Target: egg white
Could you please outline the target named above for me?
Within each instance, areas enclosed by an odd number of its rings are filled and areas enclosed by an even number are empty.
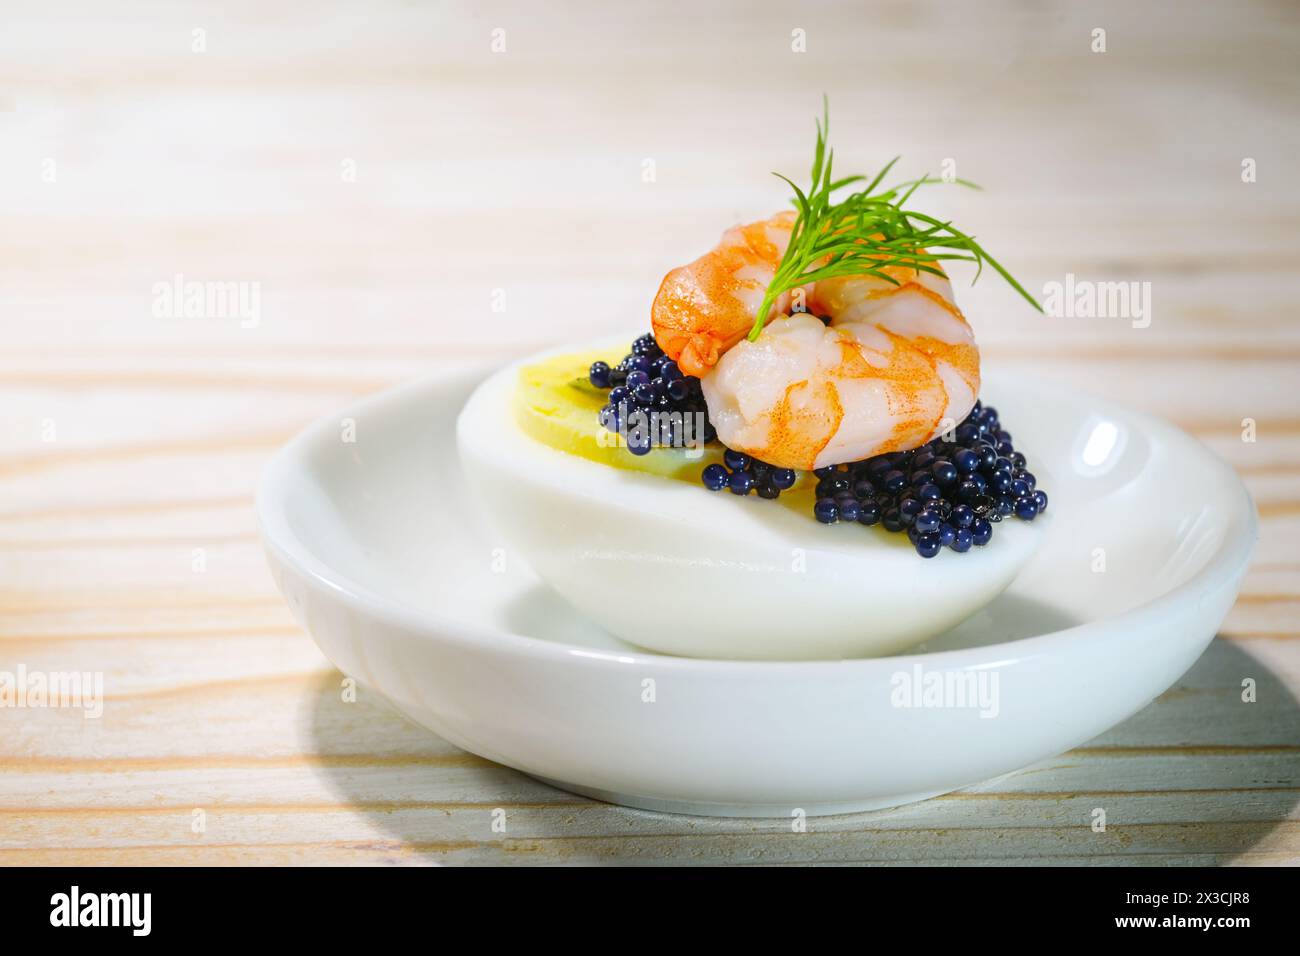
[[[905,536],[858,525],[821,525],[811,517],[762,499],[709,492],[702,486],[602,464],[548,447],[525,434],[516,423],[513,403],[520,365],[537,361],[533,358],[496,372],[477,389],[458,418],[458,449],[470,486],[497,532],[559,594],[614,635],[654,652],[691,657],[779,660],[836,659],[896,653],[945,631],[990,602],[1008,586],[1036,549],[1042,530],[1014,519],[997,525],[991,544],[962,555],[946,549],[930,561],[918,557]]]

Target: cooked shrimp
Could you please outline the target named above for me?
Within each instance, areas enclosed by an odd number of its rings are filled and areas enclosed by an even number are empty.
[[[788,214],[728,231],[717,249],[666,276],[652,310],[652,324],[659,344],[687,374],[699,375],[712,421],[723,444],[780,467],[810,469],[920,446],[964,418],[973,406],[979,389],[979,356],[970,327],[954,303],[947,278],[898,265],[885,269],[897,284],[875,276],[845,276],[826,279],[801,287],[805,309],[829,319],[829,326],[811,314],[784,314],[795,299],[783,294],[757,341],[745,339],[788,241],[793,218]]]
[[[754,323],[754,318],[789,241],[795,215],[787,211],[765,221],[729,228],[715,248],[688,265],[673,269],[664,277],[651,309],[651,325],[659,346],[677,362],[683,373],[699,377],[708,372],[725,352],[747,335]],[[791,301],[788,294],[777,302],[776,311],[784,311]]]

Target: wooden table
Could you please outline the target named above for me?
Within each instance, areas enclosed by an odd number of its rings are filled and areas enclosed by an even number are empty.
[[[1300,425],[1294,391],[1300,380],[1300,190],[1297,186],[1300,14],[1287,4],[937,5],[899,0],[873,5],[581,5],[311,4],[72,4],[5,11],[0,57],[0,671],[102,671],[106,702],[98,720],[68,708],[0,709],[0,859],[7,863],[259,863],[848,862],[1295,863],[1300,857],[1300,559]],[[1089,744],[1010,777],[895,811],[814,821],[803,835],[784,822],[705,820],[630,811],[563,794],[440,742],[373,700],[340,704],[339,679],[281,604],[259,550],[250,503],[261,464],[300,427],[351,399],[415,376],[642,322],[661,273],[706,248],[725,225],[774,210],[785,197],[770,168],[804,177],[822,91],[829,93],[839,168],[866,170],[901,152],[906,172],[955,170],[987,191],[935,187],[926,202],[970,228],[1034,290],[1065,278],[1150,282],[1153,321],[1039,317],[994,280],[959,290],[990,364],[1083,386],[1174,420],[1236,465],[1259,502],[1263,535],[1241,599],[1201,662],[1147,710]],[[185,280],[246,283],[259,294],[257,314],[169,309],[158,287]],[[492,833],[495,807],[508,809],[509,835]],[[1257,680],[1257,703],[1240,701],[1245,677]]]

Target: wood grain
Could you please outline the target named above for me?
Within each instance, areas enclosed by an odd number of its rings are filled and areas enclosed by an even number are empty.
[[[1295,864],[1300,858],[1300,423],[1293,392],[1300,381],[1300,192],[1292,170],[1300,143],[1300,16],[1292,4],[945,4],[916,2],[698,5],[496,4],[115,4],[113,11],[82,1],[6,12],[0,43],[0,621],[0,669],[103,671],[107,701],[98,721],[68,709],[0,709],[0,861],[6,864],[855,863]],[[703,820],[621,809],[559,792],[436,740],[373,700],[342,704],[337,675],[281,605],[257,545],[250,500],[262,463],[302,425],[346,401],[405,379],[641,323],[659,276],[742,216],[764,214],[784,198],[766,170],[804,168],[810,123],[823,91],[831,96],[838,156],[866,167],[903,152],[908,170],[936,172],[947,157],[985,192],[935,191],[932,203],[965,223],[1034,290],[1065,275],[1152,283],[1152,323],[1039,317],[994,281],[959,290],[990,364],[1091,389],[1178,422],[1238,468],[1259,503],[1263,532],[1255,563],[1220,638],[1182,681],[1143,712],[1086,746],[1011,776],[900,810],[811,821],[802,835],[780,821]],[[155,317],[153,286],[173,277],[259,283],[259,319]],[[1244,677],[1258,681],[1257,703],[1241,702]],[[507,811],[507,833],[490,830],[493,809]],[[1107,52],[1090,51],[1096,27],[1107,30]],[[790,51],[794,29],[805,30],[808,53]],[[1244,159],[1256,160],[1257,181],[1242,182]],[[496,28],[505,29],[506,52],[489,49]]]

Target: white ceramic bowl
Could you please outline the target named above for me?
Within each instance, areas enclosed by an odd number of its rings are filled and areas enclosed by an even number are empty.
[[[611,467],[547,447],[522,432],[514,419],[518,366],[508,366],[476,389],[457,421],[458,451],[482,510],[501,538],[522,556],[543,581],[603,628],[634,645],[667,654],[723,659],[822,660],[896,653],[952,628],[1000,594],[1028,562],[1053,519],[1053,508],[1033,524],[1012,519],[998,523],[992,541],[963,555],[947,549],[929,561],[917,555],[905,536],[854,524],[820,525],[808,510],[796,511],[758,498],[708,493],[702,485]],[[1052,475],[1041,471],[1036,475],[1050,494]]]
[[[1034,562],[989,606],[916,653],[891,658],[791,663],[687,659],[639,651],[607,635],[538,582],[473,512],[455,447],[454,420],[481,375],[415,382],[332,415],[282,449],[266,470],[257,501],[264,542],[279,585],[294,613],[337,667],[384,695],[411,718],[460,747],[577,792],[634,806],[699,813],[788,817],[797,808],[813,815],[895,805],[973,784],[1074,747],[1134,713],[1173,683],[1197,659],[1233,603],[1257,533],[1251,499],[1231,469],[1194,441],[1166,424],[1054,386],[989,379],[984,391],[1051,478],[1053,521]],[[341,441],[343,418],[355,420],[355,443]]]

